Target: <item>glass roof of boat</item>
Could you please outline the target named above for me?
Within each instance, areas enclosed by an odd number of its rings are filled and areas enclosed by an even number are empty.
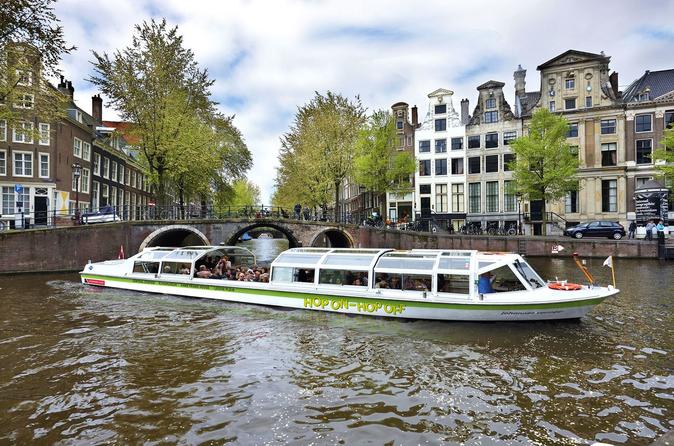
[[[282,265],[308,267],[315,267],[319,266],[340,269],[365,269],[369,268],[374,260],[382,253],[388,251],[381,249],[358,249],[304,248],[294,248],[281,253],[273,262],[274,266]]]
[[[185,247],[173,248],[157,247],[147,248],[136,256],[137,259],[143,260],[192,262],[203,256],[213,253],[220,255],[238,253],[254,257],[254,254],[246,248],[238,246],[189,246]]]

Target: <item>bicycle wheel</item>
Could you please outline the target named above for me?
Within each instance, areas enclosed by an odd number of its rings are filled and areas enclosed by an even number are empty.
[[[509,230],[508,228],[507,235],[512,236],[516,235],[516,230],[514,228],[510,228]]]

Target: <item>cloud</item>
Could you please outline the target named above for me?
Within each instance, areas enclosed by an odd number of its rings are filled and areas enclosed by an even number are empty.
[[[425,110],[428,93],[440,87],[454,90],[458,109],[458,98],[470,98],[472,107],[480,84],[491,79],[506,82],[507,97],[512,102],[514,69],[520,64],[527,69],[528,90],[538,90],[540,82],[535,66],[571,48],[591,52],[604,51],[612,57],[611,68],[620,72],[621,84],[627,84],[648,69],[674,68],[664,55],[670,54],[673,32],[674,2],[637,2],[622,0],[609,3],[569,0],[562,2],[474,0],[470,2],[377,0],[365,2],[353,0],[278,0],[271,2],[259,0],[204,1],[164,0],[117,0],[113,2],[83,2],[76,0],[60,0],[56,7],[69,41],[80,47],[76,53],[63,59],[64,74],[75,83],[77,103],[88,111],[93,87],[84,81],[91,73],[91,51],[112,52],[129,44],[134,25],[148,19],[166,17],[171,24],[178,25],[186,47],[193,50],[198,61],[216,80],[212,92],[224,113],[236,115],[235,121],[253,154],[254,166],[248,177],[261,187],[263,200],[270,202],[280,137],[288,128],[298,107],[310,99],[315,92],[336,91],[350,97],[359,95],[369,109],[387,108],[400,100]],[[567,21],[565,13],[583,11]],[[114,111],[105,109],[106,118],[115,118]]]

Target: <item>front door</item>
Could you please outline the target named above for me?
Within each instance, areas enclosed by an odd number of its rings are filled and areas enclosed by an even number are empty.
[[[431,201],[430,197],[421,197],[420,203],[421,205],[421,214],[422,218],[426,218],[430,217],[431,213]]]
[[[46,226],[48,223],[48,197],[35,196],[34,199],[34,213],[35,211],[34,220],[34,225],[42,226]]]
[[[542,221],[543,217],[542,213],[543,205],[543,201],[541,200],[534,200],[530,202],[530,206],[531,220],[534,221]]]

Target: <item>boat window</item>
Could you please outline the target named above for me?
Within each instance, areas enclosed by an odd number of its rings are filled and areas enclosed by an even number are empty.
[[[372,261],[375,256],[370,253],[370,255],[363,255],[335,254],[332,253],[327,255],[323,263],[324,265],[341,266],[356,266],[369,267]]]
[[[493,264],[497,262],[489,261],[479,261],[478,264],[478,269],[480,270]]]
[[[503,265],[503,266],[481,274],[478,280],[478,290],[481,294],[526,290],[525,286],[508,265]]]
[[[514,264],[515,267],[520,273],[534,289],[545,286],[544,281],[533,270],[527,263],[519,260],[516,260]]]
[[[188,275],[190,274],[191,264],[182,262],[162,262],[161,270],[163,274],[179,274]]]
[[[440,293],[467,294],[471,293],[469,285],[470,281],[470,276],[461,274],[438,274],[438,287],[437,291]]]
[[[204,253],[194,250],[190,250],[181,249],[173,251],[163,258],[166,260],[182,260],[190,262],[195,258],[203,254]]]
[[[145,261],[135,261],[133,271],[134,273],[138,273],[157,274],[159,271],[159,262]]]
[[[470,257],[440,257],[439,269],[466,270],[470,270]]]
[[[368,272],[364,270],[355,270],[321,269],[319,273],[319,283],[322,284],[342,285],[361,286],[366,287],[368,284]]]
[[[275,261],[277,263],[283,263],[306,264],[315,264],[320,260],[324,253],[322,252],[315,253],[311,252],[284,252],[277,257]]]
[[[430,291],[432,282],[431,275],[423,274],[390,273],[389,273],[375,273],[375,288],[384,288],[400,290],[426,291]]]
[[[300,283],[313,283],[315,271],[314,269],[301,268],[285,267],[274,267],[272,270],[272,281],[279,283],[289,283],[293,282]]]
[[[140,254],[138,258],[138,259],[147,260],[158,260],[163,258],[169,254],[171,253],[171,251],[157,250],[150,250],[152,251],[147,251]]]
[[[383,269],[389,269],[422,270],[432,270],[434,266],[435,260],[434,258],[406,257],[399,257],[381,257],[378,261],[376,267]]]

